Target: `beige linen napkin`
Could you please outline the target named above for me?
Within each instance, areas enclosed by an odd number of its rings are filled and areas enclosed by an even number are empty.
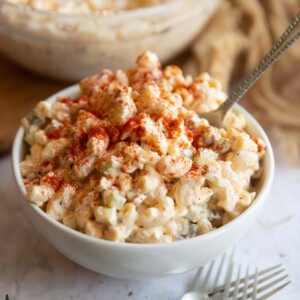
[[[213,76],[221,81],[227,91],[230,84],[234,84],[253,69],[266,52],[270,49],[272,44],[283,32],[300,9],[300,0],[229,0],[223,2],[214,16],[207,25],[203,32],[191,47],[192,57],[187,59],[183,65],[184,71],[195,75],[202,71],[208,72]],[[243,103],[268,130],[274,141],[278,144],[277,154],[286,153],[285,157],[294,162],[300,162],[300,44],[298,40],[284,55],[257,83],[245,96]]]

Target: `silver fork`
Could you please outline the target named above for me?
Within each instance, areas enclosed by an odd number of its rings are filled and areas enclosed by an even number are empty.
[[[272,47],[270,51],[264,56],[262,60],[252,72],[242,80],[240,84],[235,88],[226,101],[221,104],[218,109],[210,112],[198,114],[203,118],[207,119],[212,126],[221,127],[223,126],[223,120],[226,114],[233,104],[240,100],[242,97],[262,75],[288,48],[290,46],[300,37],[300,12],[298,12],[294,19],[286,30],[281,36],[275,43]]]
[[[231,278],[233,273],[233,252],[230,257],[230,260],[226,270],[225,283],[221,285],[217,285],[220,278],[225,269],[225,260],[226,254],[224,254],[222,258],[211,288],[208,289],[209,280],[216,265],[216,261],[211,262],[203,282],[200,289],[196,291],[196,286],[200,279],[204,269],[204,267],[200,268],[197,273],[191,287],[191,291],[182,296],[181,300],[201,300],[205,299],[218,300],[232,299],[233,300],[244,300],[248,299],[259,300],[263,300],[267,299],[288,285],[290,281],[286,282],[288,275],[281,276],[284,270],[281,265],[277,265],[258,271],[257,269],[254,274],[249,274],[249,268],[247,271],[245,277],[241,278],[241,265],[239,268],[237,278],[236,280],[231,282]],[[280,274],[281,277],[277,278]]]
[[[231,279],[233,267],[233,258],[234,252],[233,250],[230,256],[229,263],[227,267],[225,265],[226,253],[223,254],[221,261],[217,270],[216,275],[213,280],[213,284],[212,288],[208,289],[208,284],[213,272],[216,268],[217,260],[212,261],[209,266],[208,272],[207,272],[203,283],[200,290],[196,290],[197,283],[199,282],[202,274],[204,270],[204,267],[199,268],[194,279],[189,292],[185,293],[181,298],[181,300],[197,300],[212,299],[216,294],[220,294],[224,292],[225,297],[228,290],[229,293],[229,288],[231,285],[230,281]],[[221,275],[224,271],[225,269],[226,275],[225,285],[217,286],[220,279]],[[228,299],[224,297],[223,299]]]
[[[253,275],[249,275],[249,266],[247,269],[245,277],[241,279],[241,265],[238,271],[237,280],[231,284],[234,290],[228,293],[228,299],[237,300],[244,300],[248,299],[257,300],[264,300],[269,298],[278,292],[292,282],[290,281],[286,281],[289,275],[284,275],[278,278],[276,277],[286,271],[282,268],[277,270],[282,265],[277,265],[266,270],[275,271],[274,272],[260,279],[259,280],[259,276],[263,273],[264,274],[268,273],[265,270],[258,272],[258,268]],[[241,282],[245,287],[240,287]],[[253,279],[252,283],[249,282]],[[266,282],[266,284],[262,284]]]

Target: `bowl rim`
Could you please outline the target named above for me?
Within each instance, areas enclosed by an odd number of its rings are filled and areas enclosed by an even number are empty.
[[[70,228],[55,220],[45,213],[44,211],[34,204],[30,203],[26,198],[26,189],[21,174],[19,164],[20,150],[21,152],[24,135],[24,131],[22,127],[19,127],[14,140],[12,150],[12,167],[15,180],[24,198],[22,201],[46,221],[53,225],[57,230],[61,230],[75,238],[83,240],[90,243],[95,243],[101,246],[109,246],[119,248],[153,249],[172,248],[178,246],[185,246],[222,235],[222,233],[239,224],[259,206],[264,197],[266,197],[271,187],[273,181],[275,164],[273,152],[271,144],[266,134],[263,129],[253,116],[238,104],[235,104],[235,108],[238,112],[242,113],[258,132],[266,144],[265,168],[267,168],[265,178],[260,190],[252,204],[239,216],[221,227],[207,233],[191,238],[168,243],[155,243],[151,244],[143,243],[122,243],[96,238]],[[79,93],[79,84],[76,84],[55,93],[44,101],[53,102],[60,96],[67,96],[72,97]]]
[[[167,10],[173,6],[175,7],[178,3],[183,2],[184,4],[184,0],[171,0],[150,6],[142,7],[128,10],[124,10],[114,11],[111,13],[104,13],[100,11],[98,12],[93,12],[86,14],[71,14],[61,13],[54,11],[50,11],[38,9],[27,5],[22,3],[15,3],[8,0],[0,0],[0,5],[3,4],[8,5],[13,8],[28,12],[31,12],[41,16],[48,16],[61,18],[72,19],[72,18],[77,19],[103,18],[103,19],[112,17],[122,16],[126,15],[127,16],[133,16],[140,13],[151,13],[156,14],[162,7]]]

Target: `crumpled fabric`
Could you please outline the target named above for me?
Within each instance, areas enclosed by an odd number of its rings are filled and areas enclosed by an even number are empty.
[[[181,65],[186,74],[196,75],[202,72],[207,72],[222,82],[224,89],[228,91],[246,75],[251,72],[262,58],[270,49],[272,45],[280,36],[300,10],[300,0],[251,0],[247,1],[241,0],[223,0],[217,11],[191,47],[189,54]],[[297,41],[262,77],[248,92],[243,98],[242,103],[255,117],[263,125],[275,146],[275,154],[278,159],[283,158],[292,163],[300,163],[300,41]]]

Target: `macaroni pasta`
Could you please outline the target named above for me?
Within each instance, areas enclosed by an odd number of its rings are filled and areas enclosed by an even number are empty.
[[[207,121],[196,114],[216,109],[226,99],[219,82],[204,73],[193,80],[190,76],[185,77],[177,66],[167,66],[163,70],[156,55],[148,51],[138,58],[135,67],[126,71],[103,71],[96,75],[83,79],[80,84],[81,91],[77,98],[59,97],[55,103],[40,102],[36,107],[33,117],[24,119],[25,139],[30,147],[30,153],[21,164],[21,172],[28,192],[27,197],[54,219],[69,227],[94,237],[118,242],[151,243],[169,242],[192,237],[214,230],[241,214],[254,201],[255,193],[251,185],[251,179],[260,175],[260,160],[266,151],[263,140],[251,136],[244,131],[245,123],[243,116],[229,112],[222,128],[211,127]]]

